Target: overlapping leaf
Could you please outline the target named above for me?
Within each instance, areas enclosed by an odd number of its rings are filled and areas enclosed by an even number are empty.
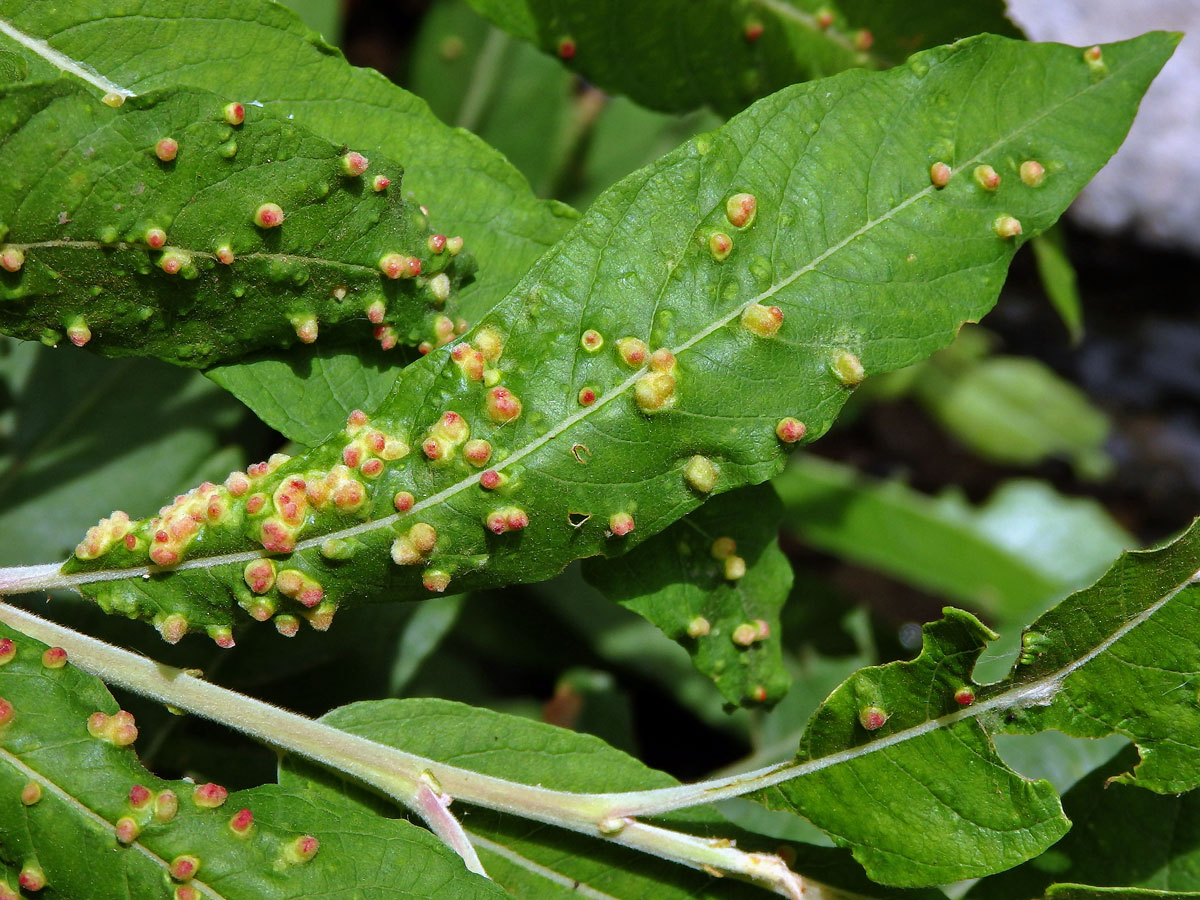
[[[596,560],[585,563],[584,576],[610,598],[640,614],[688,649],[697,668],[713,679],[727,701],[734,704],[775,703],[786,690],[790,679],[782,663],[779,614],[792,586],[792,568],[778,546],[777,531],[783,508],[773,488],[766,485],[729,492],[713,500],[617,560]]]
[[[947,344],[964,319],[978,319],[992,304],[1020,237],[1005,239],[1018,218],[1027,237],[1050,224],[1119,143],[1146,85],[1173,49],[1175,38],[1160,34],[1106,47],[1103,73],[1071,48],[1032,45],[986,36],[918,56],[909,66],[875,74],[858,71],[781,92],[613,187],[577,226],[470,335],[408,368],[372,423],[357,419],[331,441],[295,460],[280,459],[182,499],[154,520],[110,523],[94,533],[63,579],[127,615],[154,620],[176,635],[186,626],[229,629],[236,600],[262,618],[308,612],[325,627],[338,603],[368,598],[417,596],[452,585],[458,590],[546,578],[573,558],[623,552],[698,506],[710,494],[766,479],[782,469],[788,440],[824,434],[858,377],[905,366]],[[1045,183],[1027,186],[1014,173],[1030,155],[1045,159]],[[956,174],[942,190],[930,184],[930,164],[948,158]],[[984,190],[972,172],[985,163],[1003,175],[999,191]],[[714,477],[693,478],[689,466],[696,455],[708,460]],[[757,197],[756,218],[745,217],[744,194]],[[729,237],[732,253],[714,255]]]
[[[227,117],[224,99],[205,91],[186,89],[148,93],[114,109],[100,103],[82,86],[63,80],[13,88],[5,93],[0,141],[0,209],[7,271],[0,278],[0,328],[16,336],[53,343],[67,339],[110,355],[148,354],[176,363],[202,367],[258,349],[317,341],[320,332],[355,329],[368,339],[377,327],[396,340],[433,346],[454,336],[454,320],[438,310],[471,267],[467,258],[453,255],[444,243],[434,245],[423,213],[399,195],[400,166],[376,156],[371,172],[394,181],[397,187],[373,191],[369,174],[346,172],[345,150],[286,121],[249,112]],[[273,207],[284,221],[263,220],[260,210]]]
[[[912,52],[982,31],[1015,36],[1017,32],[1005,17],[999,0],[960,5],[928,2],[882,3],[859,0],[719,0],[702,4],[679,0],[649,4],[605,3],[561,3],[543,0],[469,0],[476,9],[509,32],[556,55],[606,90],[625,94],[649,108],[680,112],[707,104],[727,114],[738,112],[753,100],[793,83],[828,75],[856,66],[879,67],[899,63]]]
[[[334,796],[272,785],[222,795],[186,781],[165,781],[145,771],[131,748],[91,734],[88,722],[95,712],[115,718],[119,707],[101,683],[73,666],[53,667],[43,664],[45,646],[1,625],[0,695],[10,705],[0,735],[0,858],[10,873],[21,872],[28,891],[41,877],[47,895],[94,900],[198,896],[251,900],[349,894],[369,900],[422,897],[504,898],[503,890],[464,870],[459,859],[428,832],[409,823],[366,814]],[[197,867],[185,878],[180,864],[189,856]],[[295,843],[308,835],[318,843]]]

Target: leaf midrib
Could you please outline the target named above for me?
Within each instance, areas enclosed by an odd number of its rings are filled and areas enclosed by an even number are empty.
[[[721,316],[678,346],[670,349],[677,356],[738,317],[747,307],[771,298],[856,240],[937,190],[931,183],[865,223],[780,281]],[[60,577],[51,587],[74,587],[80,584],[123,579],[175,571],[212,568],[229,564],[240,564],[275,554],[253,551],[187,560],[174,567],[146,566],[113,570],[102,569]],[[390,526],[402,517],[414,516],[429,507],[438,505],[478,483],[482,473],[475,473],[418,502],[406,514],[396,513],[341,530],[327,533],[299,542],[291,553],[298,553],[317,548],[326,540],[349,538]],[[630,389],[650,368],[643,366],[597,399],[595,403],[576,412],[492,468],[498,471],[515,464],[543,447],[577,423],[596,413]],[[954,171],[955,177],[964,177],[970,166],[1071,103],[1120,76],[1115,73],[1107,78],[1092,82],[991,143],[957,165]],[[1130,59],[1123,68],[1131,68],[1148,53]],[[450,344],[434,352],[449,353],[454,345]]]

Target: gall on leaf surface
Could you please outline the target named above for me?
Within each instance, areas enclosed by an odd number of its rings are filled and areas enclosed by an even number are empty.
[[[342,149],[290,122],[249,112],[236,128],[224,119],[224,99],[202,90],[178,89],[147,93],[111,109],[79,85],[63,80],[11,88],[0,102],[0,167],[7,173],[0,197],[3,249],[22,251],[23,265],[0,276],[0,328],[14,336],[54,343],[69,339],[108,355],[146,355],[199,368],[258,349],[355,335],[368,342],[379,327],[409,343],[444,343],[454,335],[437,326],[448,314],[431,287],[438,278],[456,285],[471,271],[470,257],[431,252],[425,215],[397,192],[377,194],[341,170]],[[414,262],[398,278],[382,272],[380,262],[392,253]],[[165,161],[157,149],[167,134],[179,150]],[[400,177],[397,164],[377,156],[373,164]]]
[[[349,895],[371,900],[460,897],[470,900],[501,900],[507,895],[493,883],[465,871],[459,858],[428,831],[405,821],[366,814],[336,797],[271,785],[227,793],[218,786],[158,778],[143,767],[132,745],[116,746],[100,727],[89,733],[88,720],[97,713],[116,719],[119,707],[102,682],[71,664],[52,670],[41,663],[46,646],[0,624],[0,639],[13,642],[15,652],[0,668],[0,694],[14,709],[0,734],[0,879],[7,866],[10,888],[17,889],[16,872],[37,870],[44,876],[46,896],[95,900],[185,897],[172,889],[183,883],[196,890],[195,897],[258,900]],[[296,842],[308,835],[317,839],[300,853]]]
[[[1141,761],[1111,779],[1162,794],[1178,794],[1200,787],[1200,714],[1189,681],[1200,668],[1200,644],[1194,638],[1200,601],[1200,525],[1195,525],[1164,549],[1125,553],[1097,583],[1068,597],[1024,630],[1017,660],[1007,678],[989,685],[974,682],[972,674],[980,655],[996,635],[967,613],[948,608],[943,619],[925,626],[923,648],[917,659],[859,670],[834,691],[808,723],[794,760],[768,776],[776,785],[756,795],[766,805],[799,813],[851,849],[874,880],[895,885],[934,884],[997,872],[1041,854],[1071,826],[1049,781],[1026,781],[1004,763],[992,744],[991,735],[1056,730],[1075,737],[1125,736],[1137,745]],[[883,721],[867,721],[866,710],[881,710]]]
[[[870,0],[835,0],[828,2],[789,0],[723,0],[701,4],[678,0],[632,4],[614,0],[584,4],[564,4],[548,0],[469,0],[472,6],[504,30],[549,52],[608,92],[627,95],[645,107],[677,113],[707,105],[728,116],[740,111],[754,100],[793,84],[855,67],[882,68],[899,63],[911,53],[982,31],[1016,38],[1020,33],[1005,16],[1001,0],[980,0],[966,5],[924,0],[885,4]]]
[[[161,519],[132,523],[119,540],[109,528],[86,558],[69,560],[58,583],[79,588],[110,609],[152,621],[177,613],[195,628],[231,626],[239,602],[264,619],[278,611],[309,614],[325,628],[338,604],[362,599],[426,597],[429,586],[456,591],[545,579],[576,557],[620,554],[699,506],[703,499],[684,475],[691,457],[701,454],[720,467],[722,490],[766,480],[782,470],[791,440],[812,440],[826,431],[852,389],[832,369],[851,355],[867,376],[912,364],[948,343],[965,320],[976,320],[993,305],[1011,257],[1022,241],[1048,227],[1121,142],[1145,88],[1174,48],[1176,37],[1159,33],[1105,48],[1106,74],[1097,78],[1077,49],[983,36],[918,55],[909,65],[878,73],[856,70],[782,91],[615,185],[480,324],[456,342],[407,367],[386,403],[311,452],[230,479],[241,493],[212,485],[217,514],[181,536],[167,534],[178,560],[150,566]],[[311,610],[288,595],[248,592],[244,568],[263,556],[314,581],[322,592]],[[1009,177],[997,192],[981,191],[969,171],[983,159],[1009,174],[1031,155],[1044,159],[1048,176],[1038,189]],[[751,329],[743,314],[757,306],[778,309],[783,324],[771,337]],[[743,192],[757,198],[755,219],[740,229],[730,225],[728,199]],[[498,509],[519,508],[528,526],[495,534],[484,523]],[[489,441],[493,460],[480,472],[462,458],[467,439]],[[929,183],[931,159],[949,158],[956,174],[942,190]],[[708,236],[729,229],[735,246],[724,262],[712,258]],[[993,231],[999,213],[1021,218],[1024,234],[1008,241]],[[591,328],[606,336],[598,354],[583,349],[579,337]],[[392,501],[403,490],[417,501],[401,514]],[[583,385],[597,386],[595,403],[579,404]],[[805,425],[779,433],[785,419]],[[196,497],[180,501],[195,515]],[[336,558],[321,555],[333,539]]]

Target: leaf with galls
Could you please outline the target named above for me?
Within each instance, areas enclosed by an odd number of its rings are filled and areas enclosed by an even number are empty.
[[[16,87],[0,100],[0,165],[9,175],[0,194],[0,221],[7,227],[0,258],[9,274],[0,279],[0,331],[53,343],[64,338],[105,355],[149,355],[183,365],[204,367],[257,350],[332,339],[363,344],[373,340],[375,327],[385,326],[407,343],[447,341],[436,329],[447,300],[472,270],[468,259],[430,252],[426,216],[398,193],[361,192],[346,176],[341,149],[289,122],[250,113],[237,128],[238,153],[227,157],[219,151],[234,129],[223,116],[221,97],[195,89],[167,90],[134,97],[115,110],[98,104],[88,91],[59,82]],[[401,283],[376,267],[381,258],[404,260]],[[399,165],[377,158],[375,165],[399,175]]]
[[[16,713],[0,727],[0,900],[18,900],[18,881],[26,896],[123,900],[147,898],[265,900],[343,895],[370,898],[404,897],[440,900],[448,895],[476,900],[503,900],[507,895],[489,881],[466,872],[457,856],[427,831],[408,822],[365,813],[349,802],[272,784],[231,793],[218,784],[163,780],[145,769],[127,741],[111,739],[125,717],[101,681],[70,664],[46,669],[42,658],[53,649],[0,624],[0,650],[11,655],[0,669],[0,694]]]
[[[993,304],[1011,257],[1023,241],[1052,224],[1121,141],[1142,91],[1174,47],[1174,37],[1158,34],[1106,48],[1107,78],[1098,82],[1075,50],[982,36],[922,54],[911,65],[880,73],[854,72],[784,90],[616,185],[600,198],[576,231],[545,255],[506,299],[473,328],[404,369],[391,396],[368,421],[353,420],[323,444],[293,459],[277,459],[181,498],[95,558],[71,560],[55,584],[78,587],[113,612],[162,624],[176,614],[222,641],[255,598],[270,597],[285,634],[301,617],[327,628],[334,609],[350,601],[427,596],[449,583],[461,591],[547,578],[576,557],[623,554],[697,507],[708,497],[684,474],[693,456],[705,457],[721,475],[713,493],[766,480],[782,469],[788,450],[827,431],[856,379],[909,365],[949,343],[964,321],[978,319]],[[941,158],[963,172],[984,161],[1005,175],[1035,151],[1054,176],[1035,189],[1010,176],[991,194],[964,177],[937,189],[930,181],[930,165]],[[247,563],[267,556],[313,580],[323,597],[312,610],[286,594],[254,595],[242,578]],[[936,99],[990,83],[1011,92],[1011,102],[985,116],[964,104],[962,121],[947,124]],[[729,225],[729,202],[740,195],[754,196],[754,216],[737,229],[737,250],[722,262],[712,258],[706,236]],[[512,506],[525,511],[528,527],[498,535],[484,525],[490,512]],[[392,550],[420,522],[438,537],[427,551]],[[1006,241],[992,229],[998,205],[1022,222],[1023,233]],[[467,439],[485,441],[493,448],[484,470],[462,457]],[[606,341],[594,352],[583,347],[583,332],[602,329]],[[406,513],[393,504],[401,490],[416,498]],[[320,552],[330,539],[340,542],[334,558]],[[580,405],[584,387],[594,389],[595,401]],[[726,580],[743,578],[731,563]],[[447,429],[448,412],[463,420]]]

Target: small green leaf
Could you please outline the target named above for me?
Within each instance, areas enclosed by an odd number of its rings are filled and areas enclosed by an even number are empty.
[[[43,663],[45,646],[1,625],[0,693],[10,716],[0,732],[0,860],[10,868],[44,876],[47,895],[94,900],[165,897],[173,884],[187,882],[202,896],[246,900],[344,895],[380,900],[420,897],[504,898],[505,894],[491,882],[467,873],[458,858],[430,833],[409,823],[365,814],[332,795],[271,785],[230,793],[184,781],[164,781],[144,769],[128,742],[137,734],[132,718],[121,717],[116,702],[99,680],[69,664],[55,668]],[[198,864],[193,877],[171,879],[188,856]],[[308,836],[317,842],[295,843]]]
[[[391,391],[404,365],[416,356],[400,347],[387,351],[375,346],[354,349],[334,346],[316,346],[309,348],[294,348],[286,354],[267,354],[208,369],[205,374],[248,406],[259,418],[290,440],[305,446],[314,446],[342,428],[353,409],[377,409]]]
[[[992,356],[951,371],[933,365],[923,370],[915,385],[918,399],[944,429],[984,459],[1010,465],[1032,465],[1049,457],[1063,457],[1070,461],[1082,478],[1102,478],[1114,465],[1103,448],[1110,428],[1106,415],[1079,389],[1062,378],[1042,362],[1028,357]]]
[[[563,4],[548,0],[470,0],[472,6],[506,31],[555,55],[609,92],[625,94],[644,106],[665,111],[684,111],[708,104],[727,115],[738,112],[755,99],[797,82],[829,75],[851,67],[883,67],[900,62],[913,52],[982,31],[1017,37],[1000,0],[983,0],[965,6],[924,0],[900,4],[853,0],[820,3],[813,0],[720,0],[700,5],[684,0],[662,0],[649,4],[608,3]]]
[[[869,73],[860,70],[783,91],[616,185],[469,335],[407,367],[371,423],[357,418],[328,442],[295,460],[280,458],[182,499],[155,520],[107,524],[93,533],[58,585],[80,587],[108,608],[179,629],[207,629],[224,642],[239,602],[259,618],[282,614],[287,629],[304,613],[326,628],[338,604],[379,597],[399,598],[546,579],[580,556],[620,554],[700,505],[707,496],[686,475],[693,455],[708,457],[719,470],[718,492],[766,480],[782,470],[788,446],[823,435],[860,377],[906,366],[947,344],[965,319],[979,318],[994,301],[1017,243],[995,231],[1001,211],[1020,216],[1027,236],[1050,224],[1120,142],[1142,91],[1175,46],[1174,36],[1156,34],[1105,49],[1108,76],[1097,81],[1077,50],[984,36],[924,54],[921,66]],[[970,172],[977,161],[992,159],[1007,172],[1036,147],[1051,147],[1060,168],[1036,190],[1013,179],[997,193],[981,190]],[[956,124],[944,120],[936,98],[1003,85],[1006,106],[964,104]],[[940,191],[929,182],[930,145],[944,150],[953,133],[958,176]],[[735,248],[723,261],[712,253],[716,234],[731,236]],[[749,220],[747,195],[758,195],[756,217]]]
[[[1067,254],[1063,226],[1059,224],[1040,235],[1031,242],[1035,260],[1043,289],[1068,330],[1072,344],[1078,344],[1083,335],[1083,318],[1082,301],[1079,294],[1075,270]]]
[[[396,190],[373,191],[362,175],[347,176],[345,149],[250,107],[228,121],[225,99],[207,92],[185,89],[146,93],[113,110],[70,81],[16,87],[5,94],[0,132],[0,167],[8,174],[0,198],[0,220],[8,237],[0,252],[21,257],[0,278],[0,328],[16,336],[55,343],[65,338],[108,355],[151,355],[180,364],[201,367],[257,349],[358,333],[367,341],[376,327],[387,329],[392,341],[444,343],[454,336],[454,324],[440,308],[471,267],[468,259],[431,247],[425,217]],[[378,156],[371,166],[400,185],[401,169]]]
[[[792,567],[778,546],[777,533],[782,507],[774,490],[766,484],[721,495],[627,554],[613,560],[584,562],[584,576],[608,597],[637,612],[689,650],[697,669],[712,678],[729,703],[744,705],[777,702],[791,681],[782,663],[779,613],[792,585]]]

